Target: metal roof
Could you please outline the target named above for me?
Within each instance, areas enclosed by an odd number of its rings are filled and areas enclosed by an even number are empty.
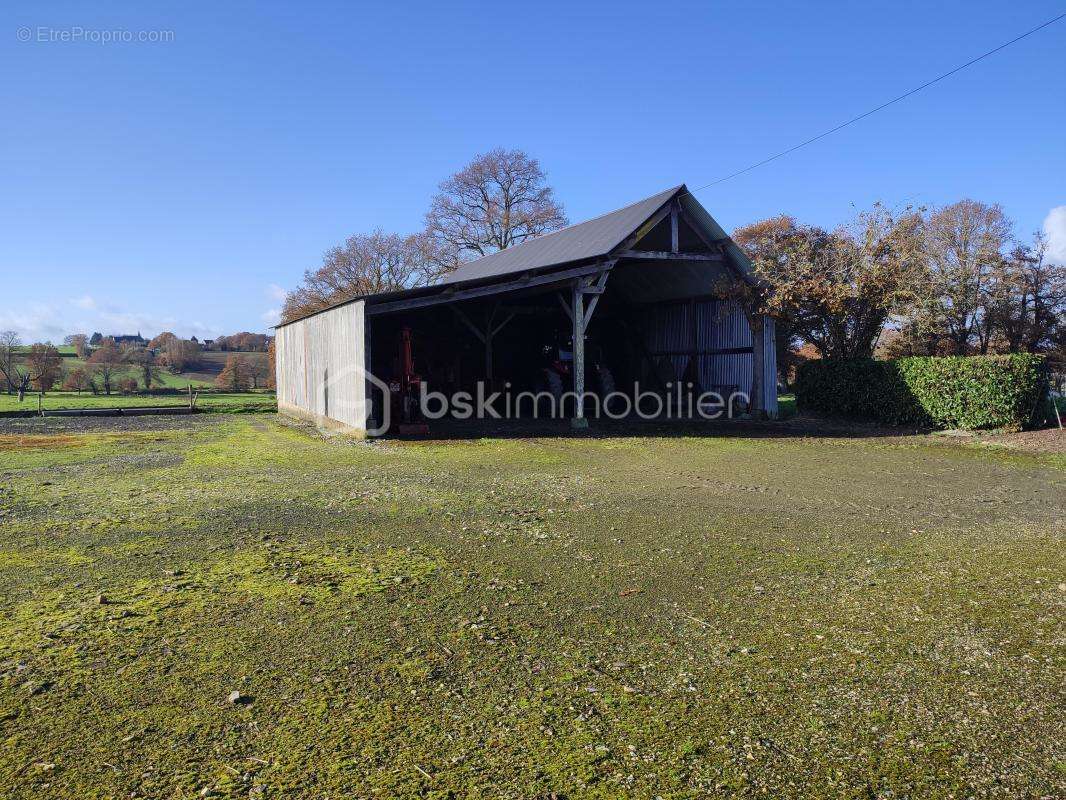
[[[674,187],[615,211],[529,240],[509,248],[477,259],[462,265],[447,277],[446,283],[474,280],[547,267],[606,255],[684,187]]]
[[[633,233],[665,204],[676,196],[694,223],[698,224],[709,238],[723,243],[727,257],[742,275],[750,272],[750,262],[725,232],[687,189],[685,185],[681,184],[612,212],[526,241],[512,247],[463,264],[441,282],[428,286],[384,292],[351,298],[276,326],[280,328],[295,321],[356,301],[382,302],[442,293],[454,289],[456,284],[482,285],[494,283],[496,278],[512,274],[547,270],[606,256]]]

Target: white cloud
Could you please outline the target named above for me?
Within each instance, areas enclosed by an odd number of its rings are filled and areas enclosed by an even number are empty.
[[[86,310],[92,310],[96,308],[96,301],[91,295],[85,295],[81,297],[72,299],[70,302],[79,308]]]
[[[16,309],[0,309],[0,330],[14,330],[27,342],[50,341],[59,345],[66,335],[77,332],[89,334],[99,332],[108,335],[141,333],[149,339],[166,329],[185,337],[194,335],[200,338],[216,338],[222,331],[218,326],[205,324],[197,320],[185,321],[169,315],[159,316],[150,313],[130,311],[115,303],[99,300],[89,295],[71,299],[64,305],[36,304]]]
[[[1051,209],[1043,223],[1043,230],[1047,238],[1048,249],[1047,254],[1048,260],[1057,263],[1066,264],[1066,204]]]
[[[265,294],[275,303],[283,304],[288,294],[287,290],[276,284],[271,283],[266,286]],[[259,318],[268,326],[276,326],[281,321],[281,307],[279,305],[268,308]]]
[[[14,330],[28,343],[50,341],[56,344],[60,344],[67,332],[60,323],[63,316],[57,308],[44,304],[34,304],[23,310],[17,311],[0,310],[0,330]]]

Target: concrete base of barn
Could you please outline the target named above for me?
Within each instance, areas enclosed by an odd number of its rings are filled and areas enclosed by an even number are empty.
[[[319,414],[313,413],[291,404],[279,401],[278,406],[279,414],[304,422],[309,422],[322,429],[361,440],[367,438],[367,429],[350,426]]]

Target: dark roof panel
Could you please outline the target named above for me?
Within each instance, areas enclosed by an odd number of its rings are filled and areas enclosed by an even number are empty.
[[[446,283],[474,280],[552,266],[606,255],[634,231],[683,187],[679,186],[664,191],[626,207],[527,241],[507,249],[480,258],[462,265],[446,279]]]

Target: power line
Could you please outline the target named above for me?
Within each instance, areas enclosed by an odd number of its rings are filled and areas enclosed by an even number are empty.
[[[789,154],[872,115],[921,91],[983,60],[1008,47],[1057,22],[1066,17],[1065,12],[1012,39],[953,69],[938,76],[907,92],[815,136],[745,168],[690,190],[690,193],[711,187],[737,177]]]

